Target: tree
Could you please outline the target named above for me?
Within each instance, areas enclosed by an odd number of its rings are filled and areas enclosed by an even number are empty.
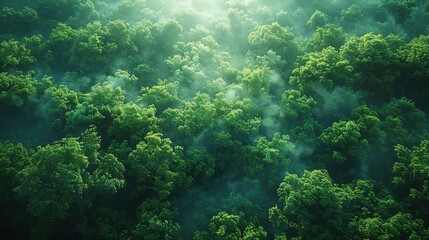
[[[220,22],[217,27],[218,38],[220,42],[223,42],[232,47],[233,52],[245,53],[249,48],[249,42],[245,42],[248,38],[249,34],[255,27],[257,25],[254,20],[250,17],[248,12],[240,7],[231,6],[230,8],[226,10],[226,15],[225,22]],[[243,43],[237,46],[234,46],[234,42],[238,42]]]
[[[169,138],[163,138],[163,134],[150,132],[144,138],[129,155],[129,166],[132,179],[129,181],[132,188],[136,188],[134,194],[143,194],[143,196],[151,197],[155,197],[162,200],[166,198],[174,192],[187,185],[187,176],[185,176],[185,168],[186,166],[182,154],[182,148],[178,146],[173,146]]]
[[[378,217],[363,219],[359,220],[358,225],[357,233],[355,239],[411,239],[424,239],[429,237],[429,232],[424,226],[422,221],[413,219],[411,215],[406,213],[400,212],[388,219],[382,219]]]
[[[287,73],[284,73],[283,70],[287,65],[287,62],[281,58],[282,57],[275,52],[271,50],[267,50],[269,51],[264,55],[258,55],[252,52],[247,52],[245,61],[246,67],[246,68],[251,69],[266,69],[270,72],[269,76],[272,80],[272,76],[275,76],[275,74],[285,75],[285,78]]]
[[[18,76],[4,72],[0,73],[0,104],[1,108],[0,112],[2,112],[9,107],[22,107],[28,100],[30,96],[36,93],[35,81],[34,78],[29,75],[23,76],[25,75],[18,75]]]
[[[145,87],[141,89],[141,96],[139,99],[143,104],[152,105],[160,112],[161,112],[168,108],[172,108],[177,107],[181,104],[181,100],[178,97],[178,82],[170,83],[164,80],[163,80],[158,82],[158,84],[152,87]]]
[[[382,137],[381,122],[376,111],[372,110],[368,106],[364,105],[360,105],[352,110],[351,117],[359,126],[362,138],[367,139],[371,144],[382,143],[383,141]]]
[[[416,4],[416,0],[391,1],[393,0],[382,0],[379,5],[380,7],[385,9],[390,13],[391,13],[397,22],[397,23],[401,24],[405,22],[409,16],[412,10],[412,7]]]
[[[196,184],[200,183],[203,184],[207,184],[212,177],[214,177],[216,164],[215,159],[207,150],[204,146],[200,148],[192,148],[187,151],[185,157],[187,164],[187,175],[193,177],[193,183]]]
[[[105,206],[100,204],[96,207],[94,207],[91,213],[88,217],[88,224],[80,226],[79,233],[82,235],[78,236],[83,239],[99,239],[112,240],[125,239],[129,238],[134,219],[128,214],[123,210],[118,210],[113,206],[109,205]]]
[[[19,184],[17,176],[19,172],[28,166],[30,162],[32,151],[26,148],[20,143],[15,144],[8,142],[0,142],[0,182],[0,196],[2,196],[0,199],[1,212],[4,212],[3,206],[7,206],[7,204],[14,201],[14,194],[12,190]]]
[[[41,103],[39,106],[39,110],[41,115],[48,125],[63,132],[66,124],[66,113],[73,110],[77,108],[78,102],[78,95],[76,92],[69,90],[67,86],[61,85],[57,87],[53,86],[46,89],[41,99]]]
[[[48,0],[47,1],[43,0],[36,0],[35,2],[37,7],[36,9],[40,16],[44,21],[53,20],[56,22],[62,22],[66,21],[69,17],[74,15],[79,6],[79,4],[86,0],[70,0],[66,1]],[[58,11],[58,9],[64,9],[64,11]]]
[[[270,70],[266,68],[262,68],[252,69],[244,68],[237,78],[239,82],[243,84],[246,88],[250,96],[255,97],[262,96],[260,95],[268,94],[270,90],[270,80],[269,76],[272,72]]]
[[[0,42],[0,71],[7,72],[15,70],[25,70],[32,64],[36,62],[36,59],[32,56],[30,51],[24,46],[17,41],[11,40],[8,40]]]
[[[399,99],[393,99],[388,103],[384,105],[380,112],[381,117],[385,119],[385,124],[382,129],[387,133],[387,138],[393,144],[391,145],[401,144],[410,146],[414,144],[418,144],[418,140],[417,136],[421,135],[421,133],[426,131],[427,122],[425,113],[415,106],[414,102],[406,98]]]
[[[235,90],[231,89],[226,91],[226,93],[220,92],[216,94],[213,104],[214,104],[216,111],[216,115],[219,120],[221,120],[217,122],[217,127],[227,130],[231,134],[233,138],[242,139],[257,133],[261,126],[262,121],[260,111],[257,106],[250,98],[246,98],[240,99],[234,96],[230,96],[231,94],[235,95]]]
[[[360,7],[354,4],[352,5],[346,9],[341,11],[341,20],[343,27],[344,25],[346,29],[351,29],[352,27],[353,26],[361,20],[362,20],[363,15],[362,10]]]
[[[288,27],[282,27],[279,23],[275,22],[270,25],[260,25],[256,26],[252,32],[248,35],[248,41],[251,47],[250,49],[256,53],[260,55],[264,55],[270,50],[274,51],[282,57],[288,64],[292,64],[299,52],[299,48],[294,35]]]
[[[322,12],[318,10],[316,10],[311,16],[309,20],[307,21],[306,26],[312,30],[316,30],[317,28],[325,26],[326,22],[327,22],[326,15]]]
[[[73,134],[87,128],[91,125],[96,126],[102,137],[103,141],[108,141],[108,132],[114,120],[118,115],[118,106],[121,106],[124,102],[124,91],[119,87],[114,87],[109,84],[101,85],[97,84],[92,87],[89,93],[82,95],[76,108],[66,113],[66,133]]]
[[[72,28],[64,23],[58,23],[56,27],[52,29],[52,30],[46,43],[46,48],[49,49],[47,53],[47,63],[51,64],[62,69],[68,69],[70,56],[71,56],[71,51],[74,41],[78,35],[78,31]]]
[[[210,232],[214,235],[214,239],[239,239],[241,235],[241,231],[238,226],[239,218],[239,216],[234,215],[230,215],[224,212],[220,212],[218,215],[214,216],[213,217],[210,222],[209,227]]]
[[[256,145],[253,150],[257,156],[257,159],[261,159],[261,163],[253,163],[251,167],[260,167],[257,165],[261,164],[264,172],[263,175],[268,176],[267,182],[269,187],[274,188],[278,185],[286,171],[287,168],[291,161],[290,157],[294,146],[289,140],[289,136],[285,135],[280,135],[279,133],[275,133],[271,140],[269,140],[265,137],[261,137],[256,141]]]
[[[342,120],[334,123],[329,127],[323,131],[319,138],[321,144],[320,148],[323,153],[319,158],[326,166],[332,175],[337,179],[341,181],[347,181],[347,179],[355,177],[351,173],[360,167],[362,160],[366,160],[367,156],[367,150],[369,146],[369,141],[363,137],[361,127],[354,121],[346,121]]]
[[[75,14],[74,14],[67,19],[67,22],[74,27],[83,26],[92,21],[98,20],[100,17],[100,13],[94,8],[96,8],[95,3],[92,2],[94,1],[84,0],[80,0],[78,4],[76,6],[76,10]]]
[[[342,201],[337,188],[333,185],[331,180],[326,171],[315,170],[313,171],[304,171],[304,175],[300,178],[294,174],[287,174],[285,177],[278,190],[279,200],[279,204],[269,210],[269,217],[274,226],[284,232],[288,229],[293,231],[299,236],[304,239],[330,239],[339,238],[344,235],[347,224],[342,217]]]
[[[351,37],[340,49],[340,57],[348,61],[358,75],[353,82],[353,87],[366,91],[371,94],[376,98],[386,98],[393,95],[393,91],[394,81],[397,76],[397,72],[396,67],[398,62],[398,58],[388,41],[380,35],[376,35],[372,33],[368,33],[360,37]]]
[[[114,52],[117,47],[115,44],[108,43],[106,40],[106,36],[108,35],[108,29],[99,22],[95,20],[95,22],[90,23],[84,28],[76,30],[75,40],[74,38],[73,44],[70,49],[70,54],[68,62],[73,69],[80,69],[86,71],[101,71],[105,66],[108,62],[109,59],[107,54],[110,52]]]
[[[304,144],[308,145],[313,146],[318,135],[321,127],[314,118],[313,109],[316,105],[316,101],[311,97],[305,95],[299,90],[290,89],[285,91],[282,95],[281,102],[281,107],[282,113],[285,119],[284,126],[291,131],[289,133],[292,139]]]
[[[317,28],[315,32],[312,36],[308,43],[308,47],[307,48],[312,51],[321,51],[326,48],[331,47],[332,47],[338,50],[346,41],[346,38],[344,33],[341,27],[336,27],[335,25],[331,24],[327,24]]]
[[[288,125],[291,124],[295,126],[305,120],[313,117],[313,108],[316,102],[312,98],[302,94],[299,90],[290,89],[285,91],[282,95],[282,99],[281,104],[282,110],[288,122]]]
[[[113,121],[112,125],[109,129],[109,134],[111,138],[117,141],[121,141],[125,140],[133,146],[137,145],[141,140],[143,140],[147,133],[152,132],[159,131],[158,122],[159,121],[156,115],[156,110],[153,105],[152,105],[147,108],[142,108],[135,104],[128,103],[121,106],[117,109],[118,112]]]
[[[428,62],[429,58],[426,53],[429,48],[429,36],[422,36],[412,39],[411,41],[400,48],[399,53],[402,62],[408,65],[413,76],[418,77],[429,76],[428,66]]]
[[[151,49],[155,44],[154,28],[155,28],[153,24],[150,20],[142,20],[135,24],[132,28],[131,37],[132,41],[136,46],[140,54],[141,53],[147,55],[149,54]]]
[[[198,93],[191,102],[185,102],[183,110],[179,112],[178,118],[179,122],[178,130],[186,135],[193,136],[197,137],[206,131],[211,130],[214,126],[214,121],[216,110],[208,95],[204,93]]]
[[[5,142],[1,141],[0,144],[0,225],[0,230],[2,233],[2,237],[7,238],[28,238],[30,225],[27,220],[32,217],[26,212],[25,206],[22,206],[18,196],[13,190],[15,188],[19,185],[18,173],[31,164],[31,156],[33,153],[32,149],[28,149],[20,143],[15,144],[7,141]]]
[[[24,37],[22,41],[24,47],[29,50],[32,57],[33,55],[36,60],[33,62],[45,63],[39,60],[46,56],[45,51],[46,53],[46,43],[42,35],[38,34],[39,35],[35,35],[28,37]]]
[[[105,81],[104,84],[110,85],[114,87],[121,87],[121,89],[125,91],[124,92],[125,101],[129,102],[132,101],[136,101],[138,95],[138,91],[140,90],[142,83],[135,75],[131,74],[127,71],[119,69],[116,71],[113,76],[107,76]]]
[[[97,197],[113,194],[124,185],[124,177],[123,179],[124,166],[118,161],[116,157],[110,154],[103,155],[98,152],[100,145],[100,139],[96,134],[95,129],[91,128],[82,135],[81,141],[75,138],[66,138],[52,144],[47,145],[43,147],[38,147],[31,159],[31,163],[18,173],[19,183],[15,190],[21,198],[27,202],[28,211],[38,219],[38,223],[35,227],[34,237],[39,238],[48,237],[63,220],[70,217],[69,213],[75,211],[79,211],[79,217],[85,219],[86,210]],[[61,232],[61,228],[56,230]],[[46,226],[52,226],[47,229]]]
[[[115,45],[115,51],[110,54],[116,57],[121,57],[129,55],[136,52],[137,48],[132,41],[131,36],[132,31],[129,25],[123,20],[115,20],[109,22],[106,26],[107,31],[106,38],[106,42],[110,43]]]
[[[410,209],[416,217],[424,219],[426,223],[429,221],[428,216],[429,211],[428,207],[429,197],[429,140],[423,140],[418,147],[416,146],[410,149],[402,145],[395,146],[395,150],[398,159],[393,166],[393,171],[394,177],[392,182],[397,189],[397,192],[401,198],[404,198],[407,203],[410,204]]]
[[[328,91],[332,91],[336,86],[350,86],[353,80],[354,74],[353,68],[348,60],[342,58],[339,52],[332,47],[328,47],[318,52],[313,52],[303,55],[299,60],[299,65],[292,72],[289,80],[290,84],[298,86],[300,90],[306,93],[313,93],[315,89],[319,86],[325,87]]]
[[[34,9],[26,6],[21,9],[17,9],[12,7],[5,6],[0,11],[0,24],[1,28],[0,33],[3,34],[11,34],[9,33],[21,34],[33,31],[33,30],[38,23],[39,17],[37,11]]]
[[[405,96],[412,99],[426,110],[429,107],[425,100],[429,93],[424,86],[426,86],[429,73],[428,69],[429,67],[428,63],[429,59],[426,53],[429,51],[429,36],[425,36],[421,36],[413,39],[408,43],[400,47],[398,53],[402,66],[405,66],[405,69],[401,71],[403,81],[399,82],[400,86],[400,90],[404,93]]]
[[[182,35],[183,28],[182,27],[176,20],[169,20],[162,25],[158,26],[158,33],[155,37],[157,45],[157,49],[162,49],[164,50],[160,52],[167,55],[172,49],[173,45],[181,40],[183,36]]]
[[[245,240],[252,239],[259,240],[266,239],[267,234],[261,226],[256,226],[251,223],[245,227],[241,221],[240,216],[224,212],[220,212],[211,218],[209,226],[209,232],[196,232],[193,239],[198,240],[204,240],[213,239],[218,240],[222,239],[231,240]]]
[[[135,227],[132,234],[134,238],[138,238],[148,240],[154,240],[162,238],[162,239],[169,240],[180,239],[180,225],[173,220],[177,213],[172,209],[170,202],[160,201],[156,198],[151,198],[144,201],[139,208],[137,225]]]
[[[278,204],[269,210],[269,218],[278,233],[302,239],[359,239],[368,238],[368,234],[377,239],[382,236],[391,234],[398,238],[414,234],[418,236],[424,236],[428,231],[423,229],[420,220],[412,220],[410,216],[398,212],[398,205],[393,198],[385,189],[379,192],[373,182],[366,180],[359,180],[347,185],[338,185],[333,183],[326,170],[305,171],[301,178],[294,174],[287,174],[277,191],[279,198]],[[391,228],[383,228],[394,219],[404,219],[403,215],[411,221],[406,227],[398,226]]]

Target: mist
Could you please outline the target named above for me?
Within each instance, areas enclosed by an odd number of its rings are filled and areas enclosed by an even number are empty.
[[[211,1],[191,0],[66,0],[0,2],[0,183],[0,231],[5,239],[351,239],[429,237],[429,222],[427,180],[427,163],[429,135],[427,117],[429,93],[428,89],[429,4],[424,1],[369,0],[365,1],[231,0]],[[409,231],[395,228],[410,223]]]

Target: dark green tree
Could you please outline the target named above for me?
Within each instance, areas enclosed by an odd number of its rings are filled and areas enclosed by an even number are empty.
[[[18,194],[27,204],[28,211],[38,219],[38,222],[34,229],[32,237],[37,238],[48,238],[54,232],[58,232],[55,234],[64,234],[63,229],[55,229],[66,219],[72,218],[70,213],[75,211],[79,213],[79,217],[85,222],[87,210],[95,199],[106,194],[113,194],[124,185],[124,166],[118,161],[116,157],[110,154],[103,155],[98,152],[100,145],[100,139],[96,134],[94,129],[89,129],[82,137],[81,141],[75,138],[66,138],[44,147],[38,147],[31,159],[31,163],[18,174],[19,185],[14,189]]]
[[[429,165],[429,140],[423,140],[418,147],[416,146],[410,149],[402,145],[395,146],[395,150],[398,160],[393,167],[393,175],[394,173],[393,183],[396,188],[398,193],[401,198],[404,198],[405,202],[410,205],[409,207],[415,216],[424,219],[426,223],[429,221],[428,217],[429,211],[428,207],[429,195],[429,171],[428,173]]]
[[[147,197],[155,197],[159,199],[165,199],[173,193],[181,188],[185,187],[188,183],[189,179],[185,174],[186,165],[182,155],[182,148],[178,146],[174,146],[170,139],[164,138],[162,134],[150,132],[145,136],[144,140],[139,143],[129,156],[129,173],[131,174],[129,183],[130,183],[135,192],[133,194],[146,196]]]

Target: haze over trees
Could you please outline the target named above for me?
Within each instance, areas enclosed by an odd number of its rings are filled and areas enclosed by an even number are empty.
[[[265,0],[178,1],[166,0],[23,0],[0,2],[0,234],[2,239],[193,239],[197,240],[228,239],[240,240],[267,239],[429,239],[429,102],[429,2],[414,0],[335,1]]]

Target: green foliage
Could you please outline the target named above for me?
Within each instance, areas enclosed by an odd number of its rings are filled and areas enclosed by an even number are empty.
[[[4,73],[0,73],[0,105],[2,110],[3,110],[10,106],[22,107],[26,101],[27,102],[29,97],[36,92],[36,90],[34,82],[34,78],[29,75],[25,76],[24,75],[18,76],[12,74]]]
[[[266,137],[261,137],[256,141],[256,145],[254,149],[257,158],[262,160],[261,163],[265,172],[269,177],[268,182],[268,187],[275,188],[280,181],[286,171],[287,168],[291,161],[290,157],[294,146],[290,141],[287,135],[282,136],[276,132],[270,142]]]
[[[428,63],[429,61],[427,53],[429,49],[429,36],[422,36],[415,38],[405,45],[399,50],[399,54],[402,61],[403,62],[408,65],[412,74],[417,77],[423,77],[429,75],[428,68]]]
[[[313,140],[314,140],[318,133],[320,126],[314,118],[313,109],[316,104],[312,97],[304,96],[301,91],[292,89],[290,89],[285,91],[282,95],[281,102],[282,113],[285,119],[285,128],[290,129],[290,134],[292,138],[300,143],[311,145],[315,144]]]
[[[360,167],[362,163],[361,161],[365,161],[368,156],[368,150],[370,143],[364,134],[367,127],[356,121],[345,121],[341,120],[341,121],[333,123],[331,127],[326,128],[321,134],[319,138],[321,144],[320,148],[323,154],[319,155],[319,159],[335,178],[341,182],[346,181],[354,175],[350,171]]]
[[[151,240],[155,240],[162,236],[162,238],[167,240],[180,239],[179,235],[180,231],[180,225],[172,220],[175,215],[176,215],[174,211],[171,210],[171,204],[168,202],[161,202],[157,199],[150,198],[144,201],[139,208],[138,222],[133,231],[133,238],[141,238]]]
[[[253,101],[249,98],[245,98],[240,100],[228,95],[236,95],[236,90],[232,89],[225,94],[223,93],[217,93],[214,103],[216,110],[216,114],[220,120],[219,127],[224,127],[232,134],[237,137],[242,135],[246,136],[254,134],[258,132],[261,125],[261,118],[257,107]]]
[[[429,184],[429,171],[428,173],[429,165],[429,140],[423,140],[420,145],[409,149],[402,145],[395,146],[395,151],[397,155],[398,161],[394,163],[393,172],[394,174],[393,183],[398,189],[399,194],[410,202],[413,212],[419,217],[426,219],[428,213],[427,204],[429,200],[428,196]]]
[[[105,38],[108,33],[108,31],[105,26],[102,26],[100,22],[92,22],[84,29],[79,29],[70,50],[70,56],[69,60],[68,60],[72,67],[87,70],[100,70],[107,62],[107,58],[106,54],[110,51],[114,51],[117,46],[112,44],[108,44],[105,40]]]
[[[378,217],[373,218],[363,219],[358,222],[358,237],[368,239],[393,239],[391,238],[400,239],[424,239],[428,237],[429,232],[423,225],[422,220],[416,220],[412,219],[411,215],[399,212],[399,213],[386,220],[381,219]]]
[[[74,41],[77,37],[77,31],[64,23],[58,23],[56,27],[52,29],[52,30],[46,43],[48,49],[52,49],[47,53],[48,63],[52,64],[55,66],[60,66],[63,68],[67,68],[70,56],[71,47]]]
[[[144,140],[139,143],[129,156],[130,171],[133,173],[133,177],[136,181],[134,186],[137,190],[139,194],[144,194],[148,196],[154,196],[160,199],[164,199],[173,193],[177,188],[184,187],[187,183],[187,176],[184,175],[185,163],[182,154],[182,148],[177,146],[172,146],[172,142],[167,138],[163,138],[163,134],[150,132],[145,136]]]
[[[248,41],[253,52],[254,50],[257,54],[262,55],[266,54],[268,50],[272,50],[278,54],[288,63],[292,63],[295,59],[299,52],[299,48],[294,35],[288,27],[282,27],[279,23],[275,22],[270,25],[264,25],[255,27],[253,32],[250,33],[248,37]]]
[[[230,215],[224,212],[220,212],[220,213],[212,218],[209,227],[210,232],[211,232],[214,237],[214,239],[239,239],[241,235],[241,232],[238,226],[239,218],[239,216],[234,215]]]
[[[170,20],[166,22],[161,26],[160,27],[158,39],[161,40],[158,42],[159,46],[163,46],[159,49],[164,49],[166,50],[173,46],[176,43],[181,40],[183,28],[182,27],[177,21],[173,20]]]
[[[274,207],[269,210],[270,219],[276,227],[292,229],[296,230],[301,237],[305,239],[332,239],[340,236],[344,236],[344,230],[345,224],[342,217],[342,202],[339,193],[326,172],[316,170],[311,172],[305,171],[301,179],[295,174],[286,175],[278,190],[279,200],[279,205]]]
[[[0,8],[0,229],[3,239],[334,239],[427,239],[429,222],[427,181],[428,127],[426,114],[429,110],[427,81],[429,74],[428,1],[402,0],[359,1],[317,0],[245,0],[198,1],[148,0],[23,0],[2,2]]]
[[[37,12],[32,8],[25,6],[24,8],[20,9],[4,6],[0,11],[0,24],[1,28],[0,33],[4,34],[11,33],[21,34],[32,30],[37,26],[39,18]]]
[[[316,104],[312,97],[305,96],[298,90],[289,89],[283,93],[282,98],[281,106],[287,120],[289,124],[297,125],[303,121],[308,120],[306,119],[312,118],[312,108]]]
[[[326,16],[324,13],[318,10],[316,10],[307,22],[306,25],[309,28],[313,30],[313,29],[317,29],[317,28],[325,26],[327,21]]]
[[[178,96],[178,83],[169,83],[166,81],[160,81],[158,84],[152,87],[146,87],[141,89],[141,97],[139,100],[146,104],[153,105],[161,112],[166,109],[170,107],[177,107],[181,102]]]
[[[31,55],[35,57],[37,60],[34,62],[44,62],[40,59],[44,56],[45,46],[46,44],[42,35],[38,34],[40,35],[35,35],[28,37],[24,37],[22,42],[25,47],[26,48],[30,51]]]
[[[119,87],[114,87],[110,85],[94,85],[89,93],[82,96],[80,101],[75,109],[66,113],[66,132],[72,133],[80,131],[87,128],[91,125],[96,126],[101,133],[106,137],[108,129],[118,114],[117,107],[124,103],[124,91]]]
[[[348,185],[339,186],[333,183],[327,172],[322,170],[307,171],[300,177],[294,174],[288,174],[280,185],[278,191],[279,201],[277,205],[269,210],[270,220],[277,229],[281,229],[282,233],[289,233],[293,236],[298,236],[304,239],[361,239],[365,238],[384,239],[383,236],[406,238],[413,236],[418,238],[427,236],[427,230],[423,226],[421,220],[415,220],[410,215],[399,212],[395,212],[396,204],[391,195],[385,193],[377,194],[376,189],[370,181],[360,180]]]
[[[136,46],[139,52],[141,53],[145,53],[145,52],[150,50],[150,49],[155,43],[155,39],[153,35],[153,27],[154,29],[153,23],[149,20],[143,20],[134,25],[132,29],[131,36],[132,41]]]
[[[359,125],[361,136],[374,144],[378,141],[383,141],[382,137],[381,122],[378,116],[377,112],[371,109],[367,105],[362,105],[352,110],[351,116],[354,121]]]
[[[193,183],[201,183],[203,184],[208,182],[212,178],[215,173],[215,169],[216,165],[215,158],[204,148],[193,148],[186,152],[185,158],[187,162],[188,173],[186,174],[193,178]]]
[[[426,127],[427,123],[426,119],[426,115],[419,109],[415,105],[411,100],[404,98],[400,99],[393,99],[387,104],[383,108],[381,112],[385,118],[386,124],[385,128],[383,129],[388,135],[387,139],[390,139],[393,144],[406,144],[410,145],[414,144],[418,144],[418,140],[414,137],[422,133]]]
[[[222,239],[235,240],[239,240],[256,239],[260,240],[265,238],[266,240],[267,234],[261,226],[256,226],[252,223],[244,227],[241,222],[240,216],[223,212],[221,212],[211,218],[209,226],[209,232],[196,232],[193,239],[197,240],[210,239],[214,239],[218,240]]]
[[[43,147],[39,147],[31,159],[31,164],[24,169],[19,174],[20,185],[16,189],[19,195],[29,200],[28,207],[29,211],[34,215],[44,219],[63,219],[73,204],[81,204],[85,200],[84,195],[90,190],[96,190],[97,188],[106,189],[108,193],[113,193],[124,184],[123,176],[124,166],[112,155],[100,155],[97,151],[99,147],[99,137],[95,134],[94,130],[88,130],[85,134],[81,142],[74,138],[67,138],[53,144]]]
[[[82,147],[76,139],[66,139],[53,145],[48,145],[42,148],[38,148],[32,159],[32,163],[20,173],[19,177],[21,182],[17,189],[18,194],[23,197],[29,198],[28,208],[31,213],[42,218],[64,218],[72,203],[82,198],[83,191],[86,187],[82,176],[89,163],[87,157],[83,154]]]
[[[99,197],[116,193],[116,191],[124,186],[124,166],[118,161],[116,157],[110,154],[105,155],[98,152],[100,145],[100,139],[96,134],[95,129],[91,128],[86,131],[83,135],[81,141],[75,138],[66,138],[52,144],[37,148],[36,152],[31,157],[31,163],[24,168],[18,175],[19,185],[14,189],[18,194],[27,204],[28,211],[38,219],[38,224],[34,230],[41,232],[39,237],[45,238],[50,236],[55,229],[55,225],[61,221],[70,217],[70,212],[75,211],[75,207],[79,209],[80,217],[85,218],[85,212],[90,205],[94,201]],[[50,224],[50,228],[45,228],[44,224]]]
[[[394,16],[395,20],[399,23],[402,23],[406,21],[410,14],[412,10],[410,9],[414,6],[416,2],[415,0],[391,1],[393,0],[382,0],[380,3],[380,7],[385,9]]]
[[[157,131],[159,130],[158,123],[158,119],[156,116],[156,110],[153,105],[152,105],[147,108],[142,108],[135,104],[125,104],[117,108],[117,113],[115,117],[109,130],[109,134],[113,139],[121,141],[122,140],[126,140],[134,146],[138,143],[145,137],[147,133]]]
[[[309,41],[308,46],[309,50],[316,51],[321,51],[326,48],[331,47],[338,49],[345,43],[346,39],[345,35],[341,27],[336,27],[336,26],[332,24],[327,24],[317,28],[311,39]]]
[[[12,201],[14,196],[12,190],[17,186],[18,182],[17,174],[22,170],[27,167],[30,163],[30,157],[32,154],[31,150],[26,149],[22,144],[15,144],[8,142],[1,142],[0,145],[0,183],[0,194],[1,196],[0,201],[0,205],[3,206],[9,201]]]
[[[360,7],[354,4],[352,5],[346,9],[341,11],[341,22],[342,20],[343,24],[350,25],[355,24],[359,21],[362,20],[363,15],[362,10]]]
[[[359,74],[352,84],[357,88],[370,92],[378,97],[383,97],[385,98],[392,95],[394,81],[397,74],[395,67],[398,61],[398,59],[394,51],[385,38],[380,35],[376,35],[372,33],[368,33],[360,37],[351,37],[340,49],[341,57],[349,61],[354,70]]]
[[[210,101],[210,97],[206,94],[202,93],[198,93],[191,102],[184,103],[184,110],[179,112],[178,118],[179,122],[178,130],[189,136],[197,136],[205,131],[209,130],[214,127],[215,107]]]
[[[332,47],[328,47],[319,52],[308,53],[299,58],[300,66],[294,69],[289,80],[290,84],[296,85],[303,91],[308,92],[319,85],[331,91],[337,86],[346,86],[351,85],[353,78],[353,68],[348,60],[343,59],[338,51],[337,51]]]
[[[252,70],[245,68],[238,77],[239,82],[243,84],[248,90],[249,94],[253,97],[257,97],[261,95],[266,94],[269,92],[270,86],[270,81],[269,77],[270,73],[269,69],[262,69],[260,68]]]
[[[343,148],[344,150],[354,145],[359,145],[361,135],[359,131],[360,129],[356,123],[352,121],[341,121],[334,124],[323,132],[321,136],[321,141],[330,145],[334,145]],[[347,151],[351,151],[350,149]]]
[[[61,130],[65,127],[66,121],[66,113],[76,108],[78,104],[78,96],[76,92],[69,90],[67,86],[63,85],[57,87],[52,86],[45,90],[42,99],[43,104],[40,105],[40,112],[46,120],[52,127],[61,129]]]
[[[36,62],[36,59],[33,57],[28,49],[17,41],[10,40],[8,41],[2,41],[0,44],[0,71],[8,71],[20,69],[26,69],[32,64]]]

